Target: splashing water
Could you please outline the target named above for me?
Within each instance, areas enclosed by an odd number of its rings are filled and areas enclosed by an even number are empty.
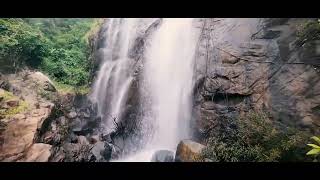
[[[175,151],[177,145],[180,140],[189,137],[189,121],[191,117],[191,96],[193,85],[193,76],[194,56],[197,37],[196,33],[192,25],[193,19],[164,19],[163,23],[153,36],[151,40],[150,45],[146,52],[146,62],[144,72],[144,76],[147,81],[147,87],[150,89],[152,101],[152,111],[155,115],[155,119],[149,121],[155,125],[155,130],[150,141],[146,143],[146,148],[137,153],[120,161],[150,161],[152,155],[156,150],[165,149]]]
[[[97,103],[98,107],[98,112],[99,116],[101,116],[105,123],[106,133],[112,132],[113,125],[109,118],[110,116],[115,117],[119,119],[122,116],[121,111],[124,100],[125,101],[128,90],[132,81],[132,76],[129,72],[131,67],[131,60],[128,56],[128,52],[131,44],[134,39],[135,35],[135,27],[137,19],[110,19],[107,24],[106,39],[106,47],[103,48],[104,54],[102,65],[99,71],[97,79],[93,87],[93,91],[91,95],[91,98],[93,102]]]

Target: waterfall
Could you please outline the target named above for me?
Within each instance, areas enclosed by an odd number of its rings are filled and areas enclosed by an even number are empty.
[[[126,99],[126,95],[133,79],[130,73],[132,65],[132,60],[128,56],[128,52],[132,42],[135,36],[135,31],[136,19],[110,19],[107,24],[106,31],[106,39],[105,41],[106,45],[103,49],[103,61],[96,80],[93,86],[93,91],[91,95],[91,98],[93,102],[97,103],[99,116],[101,116],[103,120],[105,131],[105,133],[109,133],[112,129],[114,125],[110,118],[114,117],[120,120],[122,113],[121,115],[121,111],[123,103]]]
[[[153,153],[157,150],[163,149],[175,151],[177,144],[181,140],[189,137],[189,122],[191,118],[191,96],[193,85],[194,56],[197,39],[195,28],[193,26],[193,19],[163,19],[161,24],[148,39],[148,44],[143,52],[144,62],[142,71],[143,85],[147,90],[149,99],[151,103],[141,102],[144,107],[148,106],[148,113],[153,115],[150,117],[142,117],[144,123],[152,124],[153,130],[147,128],[141,129],[142,133],[149,138],[143,139],[144,148],[137,153],[131,155],[118,161],[150,161]],[[129,52],[133,42],[137,37],[139,22],[137,19],[110,19],[106,28],[106,37],[104,50],[104,59],[95,82],[91,96],[92,100],[98,104],[98,112],[104,121],[104,127],[109,133],[113,126],[112,122],[108,116],[121,118],[123,108],[130,85],[134,79],[130,73],[132,68],[132,59],[129,58]]]
[[[156,150],[165,149],[175,151],[178,144],[181,139],[189,138],[189,127],[191,115],[191,96],[193,85],[193,72],[195,47],[197,39],[195,31],[192,25],[193,19],[164,19],[162,24],[151,38],[150,45],[145,53],[146,60],[143,74],[147,84],[146,85],[151,93],[152,104],[151,110],[155,117],[149,121],[153,123],[155,128],[150,141],[146,143],[145,147],[142,151],[120,161],[150,161],[153,154]]]
[[[188,128],[190,116],[191,97],[193,73],[193,66],[195,43],[194,35],[192,29],[192,19],[165,19],[159,30],[155,33],[151,43],[151,47],[147,50],[146,55],[147,60],[144,74],[147,79],[150,86],[153,105],[152,108],[155,115],[156,131],[153,139],[150,145],[159,148],[174,150],[179,140],[184,138],[188,138]]]

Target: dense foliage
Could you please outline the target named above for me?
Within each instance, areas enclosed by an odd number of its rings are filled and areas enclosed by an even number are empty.
[[[297,34],[298,38],[296,44],[297,42],[297,45],[301,46],[306,42],[312,40],[320,40],[320,19],[316,20],[318,21],[314,20],[310,20],[300,25],[298,28]]]
[[[0,58],[2,61],[13,62],[15,66],[18,64],[26,64],[33,68],[37,68],[48,74],[53,79],[61,83],[75,86],[79,86],[87,84],[89,79],[89,74],[90,62],[88,61],[89,55],[88,34],[93,27],[97,25],[97,19],[68,18],[53,18],[47,19],[43,18],[33,19],[11,19],[0,19],[0,54]]]
[[[281,127],[273,124],[265,113],[261,112],[249,112],[247,115],[236,120],[234,129],[231,130],[226,133],[223,133],[218,136],[210,137],[207,144],[208,144],[207,148],[203,151],[203,158],[208,158],[214,161],[231,162],[245,161],[248,162],[283,161],[299,161],[312,160],[305,157],[307,150],[304,143],[307,142],[308,137],[308,133],[290,128]]]
[[[25,63],[32,66],[38,66],[41,62],[43,58],[47,53],[46,40],[43,36],[40,30],[35,29],[21,19],[0,19],[0,59],[4,64],[13,65],[13,67],[18,67]]]

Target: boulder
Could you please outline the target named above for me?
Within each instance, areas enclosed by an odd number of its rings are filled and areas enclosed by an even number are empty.
[[[176,152],[175,161],[178,162],[195,162],[199,161],[200,156],[201,152],[205,147],[204,145],[198,143],[191,140],[182,140],[178,145]]]
[[[77,117],[77,113],[74,111],[71,112],[67,114],[67,118],[72,119],[76,118]]]
[[[152,157],[151,162],[174,162],[174,152],[167,150],[159,150],[155,152]]]
[[[33,144],[27,152],[24,158],[21,160],[19,161],[28,162],[48,162],[48,160],[51,154],[50,149],[51,149],[51,145],[47,144],[39,143],[35,143],[37,144]]]
[[[56,92],[56,89],[51,80],[46,76],[43,73],[39,72],[35,72],[30,74],[29,74],[28,78],[35,82],[36,83],[44,90],[49,91]]]

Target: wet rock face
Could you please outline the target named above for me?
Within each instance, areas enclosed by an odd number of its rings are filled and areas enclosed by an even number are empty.
[[[316,92],[320,90],[320,77],[316,67],[314,65],[317,61],[315,57],[319,56],[319,48],[318,41],[314,40],[307,42],[302,46],[298,46],[294,43],[297,39],[297,27],[306,21],[304,19],[279,19],[223,19],[205,20],[201,22],[206,25],[201,27],[213,27],[210,33],[208,28],[203,28],[196,57],[196,78],[194,94],[194,126],[195,134],[200,137],[205,137],[205,133],[210,126],[214,131],[214,126],[221,116],[237,116],[236,113],[245,113],[247,109],[263,109],[270,112],[274,121],[280,121],[288,125],[293,125],[299,128],[306,128],[312,131],[317,131],[320,121],[317,109],[320,103],[320,99]]]

